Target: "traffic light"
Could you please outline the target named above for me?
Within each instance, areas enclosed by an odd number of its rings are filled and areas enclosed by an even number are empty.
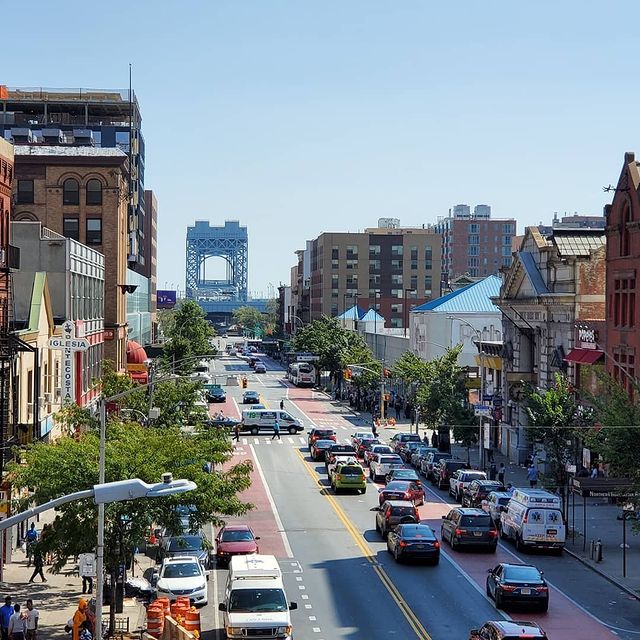
[[[243,377],[242,382],[242,387],[243,389],[247,388],[248,381],[246,377]]]
[[[350,380],[352,377],[352,373],[351,369],[347,368],[343,370],[343,378],[346,380]]]
[[[390,370],[386,369],[384,369],[384,376],[385,378],[389,378],[391,375],[391,374]]]

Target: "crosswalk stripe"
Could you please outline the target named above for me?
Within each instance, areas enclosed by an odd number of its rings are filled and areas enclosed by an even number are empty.
[[[248,440],[245,438],[242,439],[242,444],[245,445],[247,445],[248,444]]]
[[[293,444],[294,440],[293,442],[293,438],[289,437],[288,436],[287,441]]]
[[[254,438],[254,444],[259,444],[260,440],[258,438]]]

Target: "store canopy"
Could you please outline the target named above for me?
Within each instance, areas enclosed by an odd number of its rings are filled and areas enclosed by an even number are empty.
[[[583,365],[591,365],[598,361],[602,357],[604,356],[604,352],[596,349],[592,349],[574,348],[568,353],[564,359],[565,361]]]

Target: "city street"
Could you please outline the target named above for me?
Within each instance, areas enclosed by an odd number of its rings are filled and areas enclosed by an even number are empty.
[[[249,523],[261,538],[261,552],[276,555],[282,564],[289,599],[298,602],[299,609],[292,614],[296,638],[326,640],[333,638],[466,638],[469,630],[491,619],[528,619],[538,621],[553,640],[567,640],[581,637],[598,640],[615,636],[631,640],[639,637],[640,613],[638,602],[566,554],[561,557],[516,553],[513,545],[501,541],[496,555],[473,551],[452,552],[444,543],[439,567],[396,564],[374,527],[375,513],[370,510],[377,504],[377,486],[369,482],[365,495],[333,495],[324,472],[324,465],[309,460],[304,433],[272,441],[270,435],[242,436],[233,456],[254,461],[253,485],[245,497],[256,505],[256,509],[240,520]],[[315,390],[292,388],[269,361],[268,374],[256,375],[245,364],[250,389],[259,390],[263,404],[274,409],[283,397],[286,409],[306,424],[335,428],[339,441],[347,441],[360,420]],[[486,570],[500,561],[533,563],[543,570],[551,586],[549,613],[543,614],[526,610],[503,613],[485,595]],[[449,512],[450,498],[426,483],[427,502],[420,510],[421,519],[435,529],[439,538],[441,516]],[[209,603],[204,612],[205,638],[216,638],[215,629],[221,625],[216,611],[227,570],[216,570]],[[237,415],[242,389],[228,387],[224,412],[229,415]],[[217,372],[231,366],[235,371],[239,361],[223,359],[216,362]],[[383,439],[390,436],[391,430],[383,431]],[[214,412],[222,405],[212,405]]]

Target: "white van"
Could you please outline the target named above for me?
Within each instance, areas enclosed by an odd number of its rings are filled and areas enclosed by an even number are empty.
[[[256,436],[260,430],[267,430],[272,431],[277,417],[281,432],[287,432],[291,434],[295,434],[304,430],[304,426],[302,421],[281,410],[259,409],[243,409],[242,414],[241,431],[249,431]]]
[[[225,638],[248,637],[254,636],[266,639],[291,640],[293,632],[289,610],[297,609],[297,602],[288,603],[282,580],[282,573],[275,556],[255,554],[232,556],[229,566],[229,572],[225,588],[224,601],[219,604],[219,610],[224,612]]]
[[[560,497],[542,489],[523,489],[515,489],[506,509],[501,515],[501,537],[513,539],[518,550],[529,547],[562,549],[566,540],[566,528],[562,512],[562,501]]]

